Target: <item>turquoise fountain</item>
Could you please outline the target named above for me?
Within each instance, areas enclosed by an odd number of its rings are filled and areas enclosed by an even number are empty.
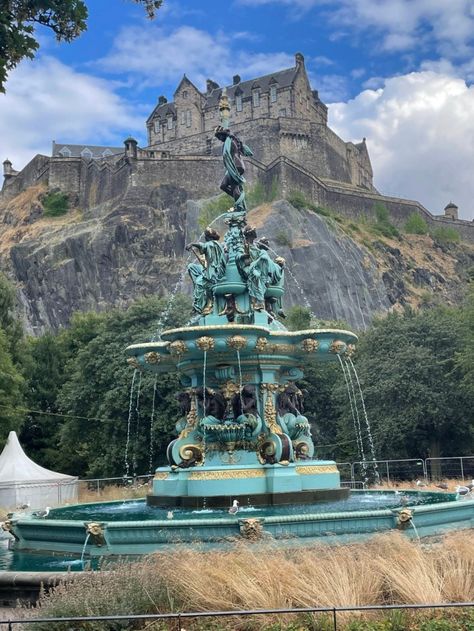
[[[225,174],[221,187],[235,202],[224,217],[227,228],[224,238],[211,226],[204,231],[204,240],[186,246],[198,259],[187,266],[193,283],[194,315],[188,326],[161,332],[161,339],[127,347],[128,361],[134,370],[163,374],[178,370],[183,390],[176,394],[182,413],[176,424],[177,437],[167,447],[168,466],[156,469],[148,500],[81,505],[55,509],[45,518],[31,515],[13,515],[4,526],[16,539],[16,549],[93,556],[147,553],[176,543],[197,542],[218,546],[242,537],[253,540],[261,538],[286,539],[324,537],[329,540],[343,536],[354,538],[396,528],[421,535],[437,533],[447,529],[473,526],[474,501],[457,501],[454,494],[410,492],[351,491],[341,488],[339,473],[335,461],[317,459],[308,420],[304,415],[304,393],[298,385],[309,360],[328,361],[351,357],[355,349],[357,335],[345,330],[319,329],[288,331],[282,323],[285,273],[285,259],[271,256],[267,239],[257,237],[256,229],[247,222],[242,158],[252,152],[229,128],[229,103],[224,92],[220,102],[222,125],[216,129],[216,137],[223,142]]]

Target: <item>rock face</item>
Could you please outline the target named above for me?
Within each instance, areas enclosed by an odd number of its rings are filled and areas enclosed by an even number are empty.
[[[188,190],[171,185],[155,186],[132,186],[122,195],[83,211],[73,209],[65,216],[53,219],[44,218],[41,200],[44,189],[37,187],[25,191],[0,207],[0,224],[3,234],[0,249],[0,267],[16,285],[27,331],[34,334],[66,325],[74,311],[104,310],[113,306],[125,306],[139,297],[169,292],[183,276],[179,291],[191,293],[190,283],[183,273],[188,259],[184,249],[186,243],[198,237],[198,220],[203,202],[192,199]],[[349,229],[347,225],[306,210],[298,210],[284,200],[260,206],[249,213],[248,222],[256,226],[259,236],[268,236],[273,249],[286,259],[286,308],[294,304],[308,306],[319,319],[343,321],[356,330],[364,330],[375,315],[406,304],[419,304],[427,292],[442,296],[446,302],[460,299],[462,275],[474,264],[472,249],[459,245],[457,252],[434,250],[430,237],[403,238],[400,243],[374,238]]]

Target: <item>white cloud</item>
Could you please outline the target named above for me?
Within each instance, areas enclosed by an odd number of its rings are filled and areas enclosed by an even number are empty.
[[[344,139],[359,140],[366,136],[375,174],[375,184],[383,193],[419,200],[434,214],[441,213],[445,205],[452,200],[459,206],[461,216],[466,219],[474,219],[474,180],[472,176],[472,166],[474,162],[474,86],[467,86],[463,79],[446,73],[425,70],[387,79],[383,87],[373,90],[365,90],[348,103],[336,103],[329,106],[330,124]]]
[[[371,40],[373,47],[374,33],[379,40],[378,49],[393,52],[434,48],[442,56],[453,59],[469,56],[474,47],[474,7],[473,0],[239,0],[240,4],[253,7],[274,4],[288,6],[293,17],[302,17],[308,9],[321,6],[330,23],[336,27],[335,38],[343,36],[353,36],[354,30],[372,35]]]
[[[132,26],[123,28],[115,40],[112,50],[107,56],[98,62],[104,70],[114,73],[133,73],[135,81],[143,86],[157,86],[168,83],[177,84],[179,77],[186,73],[200,89],[204,89],[206,79],[210,78],[222,84],[229,85],[235,72],[241,74],[242,78],[251,78],[294,65],[294,56],[283,52],[269,53],[254,53],[244,50],[237,50],[232,46],[244,36],[248,41],[253,34],[240,32],[232,36],[227,33],[214,34],[189,26],[181,26],[170,32],[152,23],[145,26]]]
[[[113,86],[108,82],[74,70],[51,57],[39,57],[33,62],[23,62],[15,71],[11,72],[6,87],[6,95],[0,95],[0,131],[2,160],[7,157],[13,162],[14,168],[21,168],[37,153],[50,155],[52,139],[73,143],[110,144],[120,146],[125,133],[143,132],[144,126],[144,114],[136,112],[113,91]]]

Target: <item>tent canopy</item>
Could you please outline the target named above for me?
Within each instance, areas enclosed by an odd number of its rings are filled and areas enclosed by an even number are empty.
[[[0,456],[0,485],[6,484],[27,482],[31,483],[40,482],[50,482],[72,481],[77,479],[76,477],[52,471],[40,466],[34,462],[26,455],[21,446],[15,431],[10,431],[7,442]]]

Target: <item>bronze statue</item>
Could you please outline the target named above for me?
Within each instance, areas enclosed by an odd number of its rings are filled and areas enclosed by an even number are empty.
[[[224,396],[220,392],[212,390],[208,388],[200,388],[197,392],[197,398],[203,407],[204,409],[204,418],[201,420],[214,420],[217,422],[223,422],[225,415],[227,406],[227,402]]]
[[[231,402],[233,411],[234,419],[237,420],[242,415],[248,415],[250,414],[257,417],[258,413],[257,406],[257,400],[255,386],[249,384],[242,387],[241,392],[237,392],[232,398]]]
[[[253,155],[251,150],[235,135],[231,133],[229,129],[222,126],[218,126],[215,131],[215,137],[224,143],[223,152],[223,158],[226,171],[220,186],[221,190],[226,193],[234,199],[234,209],[237,211],[246,211],[245,197],[243,189],[245,168],[242,156],[249,156]]]
[[[226,258],[224,249],[219,242],[221,236],[215,229],[208,227],[204,233],[205,241],[192,243],[186,246],[186,250],[193,251],[198,259],[199,263],[192,263],[188,265],[188,272],[192,280],[194,286],[193,299],[193,310],[197,313],[204,315],[211,313],[213,304],[213,296],[212,289],[216,282],[222,278],[225,272],[226,264]]]

